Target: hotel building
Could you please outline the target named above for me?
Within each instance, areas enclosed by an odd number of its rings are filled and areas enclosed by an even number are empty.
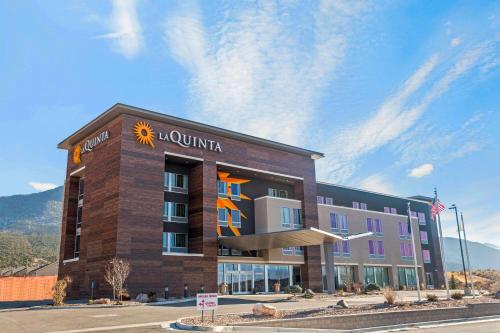
[[[443,284],[443,272],[436,227],[430,216],[430,199],[425,197],[406,198],[370,192],[316,181],[315,160],[324,157],[321,153],[263,139],[122,104],[116,104],[60,143],[57,147],[68,150],[60,254],[59,277],[71,276],[72,280],[68,293],[69,297],[89,297],[92,285],[95,297],[110,295],[111,289],[103,279],[105,265],[115,256],[130,262],[131,272],[125,286],[131,295],[153,291],[161,295],[167,286],[171,296],[182,296],[187,288],[190,295],[200,290],[216,292],[224,282],[232,293],[273,292],[278,286],[282,291],[287,285],[298,284],[316,291],[342,287],[348,281],[398,288],[412,288],[416,281],[413,257],[417,258],[417,273],[422,284],[429,288],[437,288]],[[407,205],[409,201],[415,245],[414,249],[408,229]]]

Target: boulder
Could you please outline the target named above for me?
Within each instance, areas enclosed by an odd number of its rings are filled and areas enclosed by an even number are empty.
[[[348,309],[349,307],[347,303],[342,299],[338,301],[336,305],[340,306],[341,308]]]
[[[252,311],[254,315],[259,315],[275,317],[277,313],[277,311],[276,307],[270,305],[266,305],[261,303],[256,303],[253,308]]]
[[[145,293],[141,293],[137,295],[136,300],[137,301],[143,303],[147,303],[149,299],[148,296],[149,295],[143,294]]]
[[[111,300],[108,298],[99,298],[101,299],[97,299],[93,301],[93,304],[111,304]]]

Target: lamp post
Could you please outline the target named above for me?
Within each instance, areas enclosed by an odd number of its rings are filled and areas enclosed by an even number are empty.
[[[440,248],[441,255],[443,267],[443,271],[445,287],[447,292],[447,299],[451,299],[451,298],[448,279],[447,272],[447,266],[446,268],[447,263],[445,250],[444,245],[442,229],[440,216],[439,211],[438,211],[435,217],[435,221],[437,222],[438,228],[438,233]],[[438,197],[437,192],[437,188],[434,188],[435,200],[437,205]]]
[[[461,256],[463,268],[463,271],[465,279],[465,284],[466,288],[468,286],[468,282],[467,278],[465,262],[464,258],[462,242],[461,235],[461,230],[459,221],[458,217],[458,213],[457,208],[455,204],[454,204],[448,209],[456,211],[455,212],[456,220],[458,230],[459,241]]]
[[[474,299],[475,297],[474,292],[474,288],[473,279],[471,271],[470,260],[469,254],[467,241],[463,215],[462,211],[461,213],[462,230],[463,232],[465,245],[465,249],[467,261],[468,271],[471,282],[471,289],[473,297]]]
[[[410,202],[407,202],[407,212],[409,228],[412,240],[412,244],[414,261],[415,279],[416,278],[417,293],[418,301],[421,302],[420,282],[418,269],[417,258],[415,243],[415,239],[416,235],[414,232],[411,220],[411,206]]]

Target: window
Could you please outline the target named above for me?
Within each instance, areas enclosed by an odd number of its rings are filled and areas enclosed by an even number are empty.
[[[359,202],[352,202],[352,204],[353,208],[358,209],[360,208]]]
[[[420,235],[421,243],[424,244],[428,244],[428,236],[426,231],[420,231]]]
[[[187,223],[188,213],[187,204],[183,203],[165,202],[164,203],[164,221],[171,222],[176,222]]]
[[[294,228],[302,228],[302,211],[301,209],[293,208],[293,220]]]
[[[285,255],[293,255],[293,247],[284,247],[286,248],[282,248],[282,254]]]
[[[165,172],[164,175],[164,187],[165,191],[168,191],[185,193],[187,192],[188,184],[188,176],[186,175],[173,173],[169,172]]]
[[[295,255],[300,256],[298,255],[303,255],[304,253],[303,248],[302,246],[298,246],[294,248],[295,254]]]
[[[431,263],[430,251],[428,250],[422,250],[423,262],[426,263]]]
[[[286,228],[290,228],[290,208],[286,207],[282,207],[281,210],[281,226]]]
[[[390,208],[390,213],[393,214],[397,214],[397,209],[395,208]]]
[[[411,243],[407,243],[406,246],[406,254],[408,258],[413,259],[414,254],[413,253],[413,248]]]
[[[168,252],[187,253],[187,234],[183,233],[172,233],[164,232],[163,235],[163,252]]]
[[[418,220],[420,225],[426,225],[426,218],[424,213],[419,212],[418,215]]]
[[[78,234],[77,233],[75,240],[75,245],[74,258],[79,258],[80,250],[80,237],[82,237]]]
[[[218,192],[218,196],[224,198],[228,197],[227,196],[227,183],[223,181],[217,181]]]
[[[76,224],[77,222],[77,228],[81,226],[82,220],[82,208],[84,207],[80,206],[77,209],[77,219]]]
[[[324,197],[322,196],[317,196],[317,203],[320,204],[324,204]]]
[[[228,226],[228,212],[226,208],[218,208],[218,225],[221,226]]]
[[[410,212],[411,217],[418,217],[417,212],[411,211]]]
[[[396,208],[388,207],[384,207],[384,213],[393,214],[397,214],[397,210]]]
[[[346,234],[350,231],[348,229],[348,225],[347,216],[345,215],[338,215],[340,224],[340,232],[344,234]]]
[[[268,195],[274,197],[278,197],[278,193],[277,189],[269,188],[268,189]]]
[[[402,259],[405,259],[407,257],[406,252],[406,248],[405,243],[401,242],[403,243],[400,243],[400,255]]]
[[[237,184],[233,183],[230,185],[231,191],[231,199],[236,200],[240,200],[241,188],[240,184]]]
[[[372,240],[368,240],[369,253],[369,257],[374,257],[376,256],[375,249],[374,241]]]
[[[337,214],[333,213],[330,213],[330,217],[331,231],[333,232],[337,232],[339,231],[339,227],[337,219]]]
[[[282,198],[288,198],[288,191],[284,190],[279,190],[279,197]]]
[[[79,180],[78,189],[78,200],[82,200],[83,199],[84,191],[84,180],[80,178]]]
[[[339,242],[335,241],[333,243],[333,252],[334,256],[340,256]]]
[[[411,235],[408,229],[408,223],[406,222],[398,222],[399,234],[400,239],[411,239]]]
[[[187,176],[185,175],[180,174],[176,174],[174,179],[175,179],[173,186],[179,188],[187,188]]]
[[[241,212],[238,210],[231,210],[231,214],[232,224],[233,227],[240,228],[241,226]]]
[[[325,199],[325,203],[328,205],[333,205],[333,198],[329,197],[326,197]]]
[[[390,213],[390,207],[384,207],[384,213]]]
[[[384,245],[382,240],[378,240],[377,243],[377,248],[378,256],[382,258],[385,256]]]
[[[350,256],[350,244],[348,240],[343,240],[342,243],[342,251],[344,256]]]
[[[171,214],[175,217],[187,217],[187,205],[183,203],[175,203],[173,206],[173,214]]]
[[[367,218],[367,231],[369,232],[373,232],[373,223],[372,218]]]
[[[375,231],[376,235],[380,235],[379,236],[383,234],[382,227],[382,221],[379,219],[375,219]]]
[[[365,203],[360,203],[360,209],[365,210],[367,210],[367,204]]]

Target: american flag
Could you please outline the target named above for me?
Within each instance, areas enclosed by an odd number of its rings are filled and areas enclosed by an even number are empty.
[[[436,218],[434,217],[441,212],[446,209],[445,205],[441,203],[439,199],[437,198],[435,198],[431,210],[432,218]]]

